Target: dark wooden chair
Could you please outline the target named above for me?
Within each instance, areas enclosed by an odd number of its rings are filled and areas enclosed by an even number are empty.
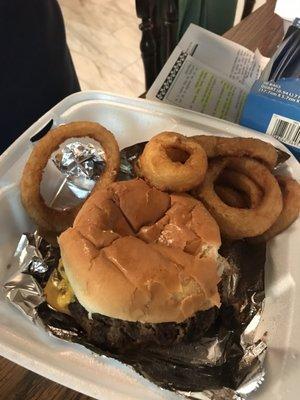
[[[139,27],[142,33],[140,45],[141,53],[143,61],[145,73],[145,82],[146,90],[148,90],[173,50],[177,43],[178,13],[178,0],[136,0],[136,11],[137,15],[141,20]],[[256,0],[245,0],[245,3],[242,18],[246,18],[252,11]]]

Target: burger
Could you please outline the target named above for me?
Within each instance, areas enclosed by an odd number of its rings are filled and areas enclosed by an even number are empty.
[[[220,232],[217,224],[201,202],[186,194],[169,194],[153,188],[140,178],[129,181],[116,182],[104,189],[96,191],[85,203],[75,219],[73,226],[61,234],[58,241],[61,253],[61,263],[48,282],[45,291],[47,302],[57,310],[69,313],[83,329],[90,343],[106,350],[123,350],[134,347],[155,344],[167,346],[177,342],[194,340],[202,336],[214,322],[220,305],[218,286],[223,259],[217,254],[220,244]]]

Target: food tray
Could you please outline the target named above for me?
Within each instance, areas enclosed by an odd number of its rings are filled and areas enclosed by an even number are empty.
[[[190,111],[141,99],[135,99],[94,91],[72,94],[49,111],[26,131],[0,158],[0,278],[1,284],[9,272],[6,267],[22,232],[34,230],[20,203],[19,194],[19,182],[23,167],[31,150],[30,138],[53,119],[53,126],[72,121],[83,120],[97,121],[113,132],[118,140],[120,148],[149,139],[153,135],[164,130],[175,130],[188,136],[203,133],[230,136],[257,137],[287,151],[285,147],[271,137],[231,123]],[[59,383],[101,400],[131,399],[178,399],[179,395],[158,388],[137,374],[130,368],[113,359],[97,356],[81,346],[63,341],[48,335],[41,329],[34,325],[14,307],[4,300],[3,294],[0,290],[0,354],[5,357],[25,367]],[[266,271],[266,304],[262,329],[268,330],[268,349],[266,365],[267,373],[265,384],[250,398],[264,400],[299,399],[300,383],[298,377],[300,365],[300,343],[298,338],[300,334],[300,219],[290,228],[270,242],[268,248]],[[286,164],[286,170],[300,181],[300,166],[292,155]]]

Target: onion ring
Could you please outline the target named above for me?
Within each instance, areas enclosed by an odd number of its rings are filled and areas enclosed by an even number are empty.
[[[215,136],[198,135],[192,137],[196,142],[201,144],[205,151],[209,159],[221,156],[232,156],[241,157],[245,156],[257,159],[263,163],[271,169],[275,167],[278,157],[278,153],[274,146],[261,140],[253,138],[244,138],[236,137],[232,138]]]
[[[280,188],[276,179],[264,165],[255,160],[248,158],[229,157],[210,162],[208,170],[204,181],[198,190],[198,197],[201,199],[218,223],[221,231],[224,236],[230,239],[238,239],[260,235],[270,228],[282,211],[282,197]],[[214,189],[214,183],[225,167],[241,172],[253,180],[263,191],[263,197],[260,203],[256,208],[246,209],[235,208],[227,205],[219,198]]]
[[[260,242],[265,242],[269,240],[286,229],[298,218],[300,210],[300,186],[298,182],[291,178],[287,177],[277,176],[278,181],[282,192],[283,200],[283,208],[281,213],[278,218],[272,226],[265,232],[261,235],[250,239],[251,242],[259,243]]]
[[[162,132],[151,139],[146,145],[144,150],[137,163],[137,169],[143,178],[153,186],[163,191],[184,192],[188,191],[196,187],[203,181],[207,168],[207,158],[205,152],[201,146],[193,140],[175,132]],[[183,162],[180,158],[180,150],[182,155],[187,153],[187,159]],[[173,160],[171,155],[176,155]]]
[[[229,170],[225,169],[220,176],[219,183],[226,184],[233,188],[246,194],[247,196],[248,203],[245,208],[256,208],[261,201],[263,195],[262,190],[258,187],[256,183],[247,176],[237,171]]]
[[[47,133],[34,147],[24,168],[20,184],[21,188],[21,199],[24,207],[29,215],[38,226],[47,231],[59,233],[70,227],[82,204],[73,208],[65,210],[57,210],[47,206],[40,192],[40,185],[42,178],[44,169],[52,153],[66,140],[73,137],[89,137],[100,143],[104,150],[106,155],[106,168],[101,177],[95,185],[92,192],[107,185],[115,180],[119,167],[119,150],[118,145],[112,133],[99,124],[94,122],[75,122],[60,126]]]
[[[216,184],[214,187],[217,194],[221,199],[223,202],[232,207],[241,208],[247,208],[247,203],[242,193],[241,193],[233,188],[220,184]]]

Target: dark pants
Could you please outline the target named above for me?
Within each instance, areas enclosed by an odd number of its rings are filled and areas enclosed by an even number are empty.
[[[4,151],[19,135],[48,110],[67,95],[80,90],[79,84],[70,54],[67,46],[63,19],[57,0],[0,0],[0,154]]]

